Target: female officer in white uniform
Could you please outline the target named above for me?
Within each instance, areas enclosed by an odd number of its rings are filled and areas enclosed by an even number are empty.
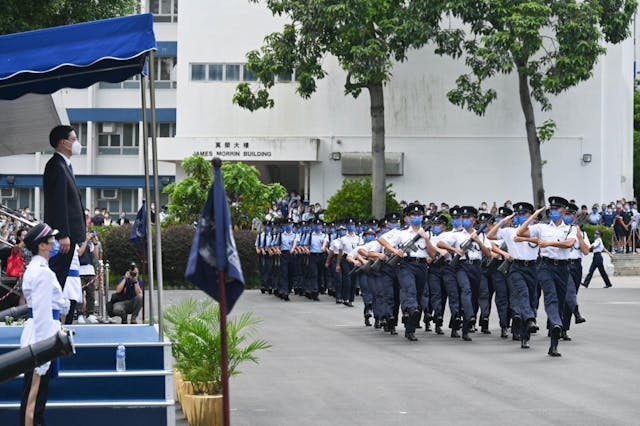
[[[34,255],[24,274],[23,281],[23,291],[26,302],[29,308],[29,318],[25,324],[21,338],[21,348],[46,339],[56,334],[62,328],[59,320],[61,311],[69,308],[68,304],[64,298],[55,274],[49,267],[49,259],[57,254],[59,250],[59,245],[55,238],[58,230],[53,230],[49,225],[42,223],[32,228],[26,235],[24,239],[25,245]],[[44,411],[47,399],[49,379],[57,374],[56,362],[52,360],[24,373],[24,382],[20,410],[20,425],[35,425],[44,424]]]

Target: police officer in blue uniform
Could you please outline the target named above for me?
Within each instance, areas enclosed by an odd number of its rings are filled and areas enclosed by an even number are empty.
[[[312,230],[308,236],[309,259],[308,270],[308,274],[306,280],[306,293],[308,294],[309,298],[316,301],[319,300],[319,277],[323,270],[324,258],[324,252],[323,250],[327,237],[322,228],[322,221],[318,219],[313,221]]]
[[[293,253],[297,247],[297,239],[296,235],[293,231],[293,223],[289,221],[282,226],[282,231],[280,235],[279,247],[280,259],[280,271],[277,291],[276,295],[285,301],[290,301],[289,292],[290,272],[294,259]]]
[[[425,292],[429,292],[429,297],[428,302],[432,310],[432,315],[435,326],[435,330],[436,334],[441,335],[445,333],[442,330],[444,312],[446,304],[447,298],[446,284],[444,278],[444,270],[446,263],[447,252],[443,250],[429,265],[428,278],[428,284],[425,288]],[[432,243],[436,247],[446,229],[449,221],[446,215],[439,215],[431,227],[431,235],[430,239]],[[429,328],[425,326],[425,332]],[[455,296],[457,299],[457,292]]]
[[[541,223],[529,226],[533,219],[544,211],[545,207],[540,208],[519,227],[516,233],[519,237],[530,237],[537,238],[540,249],[541,259],[538,269],[538,276],[544,295],[544,303],[549,325],[551,341],[548,354],[553,357],[561,356],[557,349],[559,340],[563,330],[562,321],[567,286],[569,281],[568,259],[569,251],[576,242],[575,230],[571,230],[569,226],[564,223],[563,217],[569,201],[561,197],[550,197],[549,224]]]
[[[271,243],[271,222],[265,220],[263,223],[263,231],[256,236],[255,247],[258,256],[261,278],[261,293],[264,294],[267,292],[271,293],[272,291],[270,284],[272,269],[272,261],[267,251]]]

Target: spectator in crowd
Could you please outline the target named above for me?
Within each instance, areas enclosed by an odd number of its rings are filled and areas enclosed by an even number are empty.
[[[85,208],[84,212],[84,216],[85,224],[86,229],[89,229],[93,227],[92,218],[91,218],[89,209]]]
[[[110,218],[110,213],[109,211],[105,209],[103,215],[103,226],[112,226],[116,225],[116,223],[112,221],[111,216]]]
[[[150,205],[150,216],[151,224],[155,224],[156,220],[156,216],[155,203],[152,202]]]
[[[31,260],[33,255],[31,251],[27,248],[24,242],[24,239],[28,231],[27,227],[23,227],[18,229],[16,233],[16,246],[20,249],[24,263],[25,270]]]
[[[130,223],[129,219],[126,216],[126,212],[124,211],[122,211],[119,216],[119,218],[117,222],[116,221],[117,225],[122,226]]]
[[[163,205],[159,214],[161,224],[168,216],[168,212],[167,207],[166,205]]]
[[[315,217],[315,215],[313,211],[311,206],[307,206],[304,208],[304,212],[302,215],[302,221],[307,222],[308,222],[314,219]]]
[[[582,205],[579,213],[577,217],[577,221],[581,224],[588,223],[589,214],[588,209],[586,205]]]
[[[291,221],[295,224],[297,224],[299,223],[301,219],[301,214],[300,216],[299,210],[297,205],[291,204],[294,206],[291,210],[290,216],[289,217]]]
[[[626,253],[631,253],[633,245],[632,244],[632,228],[633,214],[631,211],[631,207],[629,203],[626,203],[620,215],[623,224],[625,237],[622,243],[624,247],[626,244]]]
[[[603,218],[602,220],[602,215],[600,212],[597,204],[594,204],[592,208],[591,214],[589,216],[589,223],[592,225],[598,225],[602,224]]]
[[[138,274],[138,269],[136,265],[132,264],[129,270],[126,271],[124,275],[120,277],[116,289],[116,293],[120,294],[123,300],[115,302],[113,306],[113,311],[115,315],[121,317],[121,324],[126,324],[128,315],[131,315],[130,324],[137,324],[137,318],[142,306],[142,295],[143,283]]]
[[[103,226],[104,222],[104,218],[103,217],[100,209],[96,208],[95,210],[94,208],[94,215],[91,219],[93,226]]]
[[[616,215],[611,206],[608,206],[602,216],[602,224],[607,227],[612,227],[615,219]]]
[[[79,269],[82,288],[84,292],[84,310],[82,305],[77,305],[78,323],[84,323],[86,322],[94,324],[99,322],[94,314],[95,308],[95,292],[96,288],[95,283],[96,274],[94,264],[94,259],[98,257],[98,249],[94,241],[97,237],[95,231],[88,232],[85,240],[78,248],[79,263],[80,265]]]

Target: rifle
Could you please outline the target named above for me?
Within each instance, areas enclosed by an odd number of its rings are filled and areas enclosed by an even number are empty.
[[[466,254],[468,250],[472,247],[473,241],[470,237],[460,245],[460,249]],[[451,267],[457,267],[460,261],[461,257],[460,255],[456,253],[450,263]],[[482,233],[483,226],[487,223],[483,222],[478,222],[474,228],[474,231],[478,234]]]
[[[405,255],[412,251],[417,251],[418,249],[415,244],[422,236],[417,233],[412,239],[405,242],[398,247]],[[386,264],[393,267],[398,265],[403,256],[400,256],[394,253],[386,262]],[[426,222],[423,222],[421,226],[423,230],[427,231],[432,224],[436,218],[433,218]]]

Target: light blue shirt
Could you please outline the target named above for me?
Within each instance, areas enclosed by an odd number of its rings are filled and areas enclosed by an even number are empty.
[[[318,233],[314,232],[309,235],[310,240],[309,244],[311,253],[321,253],[323,244],[326,239],[326,235],[323,233]]]
[[[296,240],[296,234],[292,232],[283,232],[281,235],[280,250],[283,251],[289,251],[292,249],[294,241]]]

